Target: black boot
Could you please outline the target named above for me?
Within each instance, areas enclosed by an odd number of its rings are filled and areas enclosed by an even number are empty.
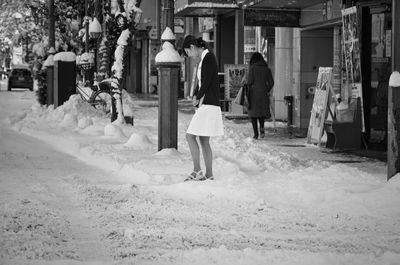
[[[254,139],[258,139],[258,135],[259,137],[258,133],[257,118],[251,118],[252,125],[254,133],[253,139],[254,137]]]
[[[260,137],[263,138],[265,137],[264,120],[264,118],[259,118],[260,128]]]

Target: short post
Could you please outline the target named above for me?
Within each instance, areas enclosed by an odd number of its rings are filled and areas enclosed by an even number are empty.
[[[178,91],[179,79],[180,63],[171,62],[171,63],[157,63],[159,74],[159,100],[158,135],[158,150],[161,150],[165,148],[173,148],[177,149],[177,126],[178,114],[177,110],[178,100]]]
[[[54,57],[54,96],[53,94],[54,102],[54,107],[61,106],[64,102],[68,100],[70,96],[76,93],[76,55],[72,52],[59,52]]]
[[[397,173],[400,172],[400,149],[399,151],[400,145],[400,73],[396,71],[391,74],[389,81],[388,102],[388,133],[387,164],[387,181]]]
[[[164,41],[162,46],[162,50],[156,55],[155,59],[159,74],[158,75],[160,86],[158,90],[159,102],[158,129],[158,149],[159,151],[165,148],[173,148],[177,149],[177,144],[178,102],[178,96],[179,76],[182,59],[172,44],[175,39],[175,37],[171,29],[167,27],[160,38]]]
[[[55,51],[54,47],[51,47],[48,52],[49,54],[43,65],[43,66],[46,70],[46,84],[47,82],[46,91],[46,105],[49,106],[54,104],[54,57]]]
[[[54,104],[54,66],[52,65],[50,65],[46,67],[46,78],[47,86],[46,93],[47,91],[46,98],[46,105],[49,106]]]

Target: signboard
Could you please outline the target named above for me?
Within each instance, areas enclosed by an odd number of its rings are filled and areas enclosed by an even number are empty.
[[[225,99],[231,99],[233,100],[236,96],[241,86],[245,83],[247,74],[247,65],[243,64],[225,64],[224,67],[224,74],[225,80],[224,78],[225,92]]]
[[[256,28],[254,27],[245,26],[244,29],[244,52],[247,53],[252,53],[256,52]]]
[[[244,107],[233,102],[238,93],[241,86],[246,82],[247,74],[247,70],[248,66],[245,64],[224,64],[224,79],[225,99],[231,100],[231,107],[230,111],[234,114],[243,114],[247,111]]]
[[[280,27],[300,27],[300,10],[286,10],[270,9],[266,10],[262,9],[244,9],[244,24],[247,26],[257,26]]]
[[[320,144],[324,129],[324,124],[327,114],[328,100],[330,92],[332,88],[332,82],[333,76],[331,67],[320,67],[319,70],[314,97],[307,137],[307,142],[309,143]]]
[[[362,131],[365,132],[365,123],[364,118],[363,99],[361,77],[361,55],[360,50],[359,31],[357,15],[357,7],[353,7],[342,10],[343,39],[343,54],[345,65],[345,70],[342,74],[344,87],[348,90],[351,89],[351,97],[354,98],[360,97],[361,103]]]

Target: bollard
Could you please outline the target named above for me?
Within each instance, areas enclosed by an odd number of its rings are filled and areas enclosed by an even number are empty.
[[[46,102],[47,106],[53,105],[54,103],[54,66],[50,65],[46,67],[46,79],[47,87],[46,91],[47,93],[46,98]]]
[[[54,57],[54,96],[53,94],[54,102],[54,107],[58,107],[68,100],[70,96],[76,93],[76,58],[74,53],[70,52],[59,52]]]
[[[400,143],[400,73],[396,71],[391,74],[389,81],[388,101],[388,137],[387,160],[387,180],[388,180],[400,171],[400,149],[399,151]]]
[[[177,149],[177,129],[178,111],[177,113],[178,105],[178,92],[179,80],[180,62],[164,62],[162,63],[157,63],[159,83],[160,85],[158,91],[159,98],[158,133],[158,149],[159,151],[165,148],[173,148]]]

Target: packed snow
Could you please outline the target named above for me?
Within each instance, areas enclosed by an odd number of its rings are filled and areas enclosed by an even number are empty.
[[[1,122],[1,126],[50,144],[59,151],[74,156],[91,167],[107,172],[107,176],[75,173],[63,179],[74,192],[74,199],[82,203],[86,213],[94,224],[112,262],[108,262],[99,257],[99,261],[82,260],[80,256],[62,245],[72,237],[70,225],[46,204],[33,200],[16,202],[0,201],[2,221],[0,228],[0,264],[221,264],[288,264],[309,265],[366,264],[387,265],[400,264],[400,175],[386,182],[386,164],[375,160],[326,152],[321,148],[306,144],[305,138],[290,138],[285,134],[276,133],[286,131],[286,124],[278,122],[275,130],[272,122],[266,122],[266,139],[253,140],[251,125],[248,121],[224,119],[225,135],[210,139],[213,150],[215,180],[202,182],[182,182],[193,168],[184,132],[194,112],[189,101],[179,100],[178,133],[178,148],[158,150],[158,115],[157,100],[147,100],[123,93],[124,104],[131,109],[134,117],[134,125],[111,122],[109,116],[95,109],[75,94],[59,108],[39,106],[31,92],[12,93],[13,105],[0,97],[2,113],[9,112]],[[53,255],[45,254],[52,251],[42,242],[53,242],[49,246],[56,246]],[[44,187],[33,185],[30,189],[46,194]],[[28,108],[18,107],[24,103]],[[34,222],[42,224],[36,227]]]

